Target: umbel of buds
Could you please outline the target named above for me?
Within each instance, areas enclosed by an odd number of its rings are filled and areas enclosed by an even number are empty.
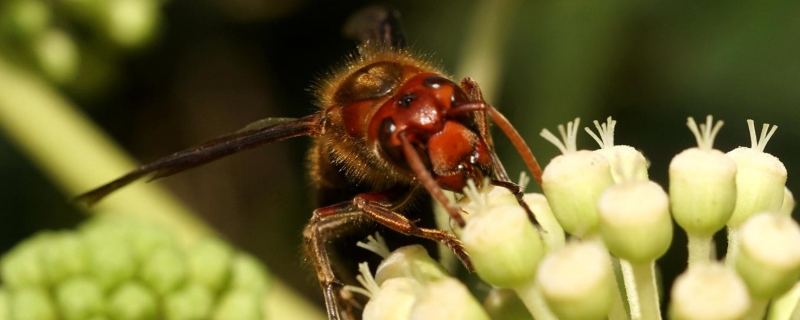
[[[248,254],[236,251],[219,240],[208,238],[185,248],[175,243],[171,232],[148,224],[114,218],[98,218],[73,231],[43,232],[23,242],[2,257],[0,268],[3,287],[0,292],[0,306],[5,305],[7,309],[0,308],[0,319],[21,320],[57,320],[109,319],[126,320],[176,320],[203,319],[226,320],[250,320],[263,319],[262,300],[268,289],[269,281],[261,263]]]
[[[364,319],[485,319],[489,314],[495,319],[553,320],[558,319],[661,319],[662,313],[675,320],[769,319],[774,320],[800,319],[800,226],[790,217],[795,202],[785,185],[786,171],[776,158],[761,151],[774,131],[765,129],[759,141],[753,132],[753,149],[725,154],[712,146],[723,125],[709,117],[701,125],[689,118],[688,125],[697,145],[675,156],[669,166],[669,186],[665,188],[649,179],[647,159],[634,147],[614,145],[615,120],[595,124],[597,133],[586,129],[601,147],[595,151],[579,151],[576,140],[578,120],[559,127],[562,140],[546,131],[542,134],[563,152],[544,169],[543,194],[527,194],[523,198],[540,224],[533,224],[512,193],[484,182],[481,190],[472,183],[458,202],[467,217],[466,227],[454,231],[464,244],[483,285],[470,286],[475,293],[494,286],[481,307],[466,287],[444,271],[420,246],[402,247],[392,252],[374,238],[362,245],[386,258],[378,268],[375,282],[362,281],[366,289],[352,288],[371,297],[365,308]],[[687,269],[670,288],[658,288],[656,261],[667,252],[673,241],[673,219],[689,236],[689,263],[669,267]],[[728,256],[724,264],[714,256],[712,236],[727,224],[738,254]],[[661,291],[671,295],[670,304],[662,306]],[[362,280],[371,277],[369,268],[362,266]],[[565,242],[565,232],[572,237]]]

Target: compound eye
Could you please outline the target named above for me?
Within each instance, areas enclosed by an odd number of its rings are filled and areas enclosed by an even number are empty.
[[[438,76],[427,76],[423,81],[423,85],[429,88],[436,89],[440,88],[443,84],[451,83],[451,81],[445,78]]]

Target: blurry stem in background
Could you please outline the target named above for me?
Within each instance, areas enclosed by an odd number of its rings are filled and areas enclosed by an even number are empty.
[[[135,167],[135,163],[96,126],[46,82],[32,74],[14,67],[0,55],[0,129],[12,139],[66,194],[65,201],[70,197],[117,177]],[[188,244],[214,231],[197,218],[182,204],[156,185],[135,184],[109,197],[94,207],[90,208],[92,212],[128,216],[163,224],[175,230],[183,244]],[[324,319],[324,315],[277,280],[265,298],[264,306],[268,319]]]
[[[495,1],[483,0],[476,5],[474,15],[471,19],[463,20],[468,29],[465,45],[464,43],[456,70],[457,76],[468,76],[476,80],[480,86],[486,101],[496,101],[496,94],[502,68],[501,62],[504,55],[505,45],[511,24],[510,20],[516,0],[499,0]]]

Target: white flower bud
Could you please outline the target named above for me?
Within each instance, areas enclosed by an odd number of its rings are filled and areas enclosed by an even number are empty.
[[[786,186],[784,189],[784,200],[780,210],[780,213],[785,215],[787,216],[791,216],[793,211],[795,207],[795,201],[792,193]]]
[[[559,130],[562,136],[563,142],[559,141],[554,135],[545,129],[541,135],[553,143],[561,150],[563,154],[553,159],[544,170],[542,178],[542,187],[552,210],[563,229],[567,232],[581,238],[585,238],[594,234],[597,230],[598,219],[596,205],[597,201],[604,190],[614,183],[608,161],[602,155],[585,150],[577,151],[575,142],[579,119],[574,122],[568,123],[566,132],[563,126],[559,126]]]
[[[736,262],[736,269],[747,285],[752,295],[759,299],[768,299],[782,294],[791,288],[800,276],[800,226],[789,217],[773,213],[761,213],[752,217],[742,225],[739,235],[740,239],[740,250]]]
[[[683,274],[677,278],[671,291],[671,302],[669,312],[669,318],[673,320],[731,320],[742,319],[748,311],[750,304],[750,299],[745,285],[735,272],[717,263],[699,265],[689,269]]]
[[[597,135],[588,128],[584,128],[589,135],[599,144],[600,149],[594,151],[607,159],[611,167],[612,176],[615,182],[619,183],[626,180],[648,181],[647,165],[647,161],[643,154],[631,146],[614,144],[614,132],[616,125],[616,121],[609,117],[607,121],[601,125],[598,121],[594,121],[595,126],[599,134]]]
[[[573,242],[547,255],[540,265],[536,278],[546,301],[551,311],[560,319],[605,319],[613,300],[613,291],[616,287],[610,258],[604,247],[596,242]]]
[[[712,119],[709,115],[706,124],[701,124],[699,130],[693,119],[689,117],[689,126],[698,142],[698,147],[685,150],[672,159],[669,169],[670,182],[669,187],[670,204],[673,216],[678,224],[689,233],[695,235],[710,236],[725,226],[732,214],[736,199],[736,185],[735,180],[737,169],[735,163],[721,151],[712,148],[714,139],[723,123],[719,121],[712,127]]]
[[[535,193],[529,193],[524,195],[524,200],[535,215],[543,230],[540,234],[549,252],[550,251],[562,247],[565,243],[565,236],[564,231],[556,219],[545,196],[543,194]]]
[[[445,278],[440,280],[427,284],[424,291],[419,295],[412,309],[409,319],[414,320],[446,319],[451,320],[491,320],[475,298],[471,295],[469,291],[462,283],[455,279],[451,278]]]
[[[545,249],[538,232],[530,221],[525,211],[517,203],[511,204],[489,206],[471,218],[462,232],[461,239],[479,276],[485,281],[493,285],[501,287],[509,287],[532,281],[538,264],[544,254]]]
[[[600,198],[598,205],[600,216],[600,229],[604,240],[610,252],[620,258],[636,263],[650,262],[662,256],[668,249],[672,239],[672,225],[669,211],[667,195],[659,185],[651,181],[633,181],[615,185],[607,189]]]
[[[758,212],[765,211],[775,212],[780,210],[783,203],[784,189],[787,176],[787,170],[781,161],[773,155],[763,152],[765,146],[778,126],[773,126],[771,130],[767,133],[769,126],[765,124],[762,131],[760,139],[756,139],[754,125],[752,120],[748,120],[751,136],[751,148],[741,147],[728,152],[728,156],[736,163],[738,172],[736,176],[737,196],[734,212],[728,224],[735,229],[752,215]]]
[[[375,276],[375,280],[379,286],[389,279],[401,277],[411,277],[423,282],[438,280],[449,275],[440,264],[430,257],[424,247],[420,245],[409,245],[395,250],[381,262],[377,269]]]
[[[417,294],[423,290],[421,285],[417,281],[410,278],[402,277],[385,280],[378,291],[374,293],[364,308],[362,320],[405,320],[409,318],[413,306],[417,298]]]

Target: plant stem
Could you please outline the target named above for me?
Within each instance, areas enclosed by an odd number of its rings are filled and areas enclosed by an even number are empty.
[[[43,80],[28,72],[14,67],[0,55],[0,128],[70,197],[117,177],[135,167],[135,163],[96,126],[82,114],[65,98]],[[140,184],[131,186],[87,210],[96,213],[124,215],[165,225],[173,229],[185,245],[215,232],[195,216],[184,205],[167,193],[164,189],[152,184],[146,187]],[[276,279],[273,288],[265,299],[265,308],[272,319],[307,319],[320,320],[325,318],[320,311]]]
[[[631,318],[635,320],[641,319],[644,320],[661,320],[661,315],[657,287],[654,272],[654,262],[633,264],[625,260],[620,260],[621,266],[625,280],[627,293],[631,312]]]
[[[725,265],[729,267],[735,267],[735,260],[738,253],[738,249],[739,244],[738,237],[738,228],[728,227],[728,246],[726,255],[725,260]]]
[[[753,298],[751,296],[751,304],[750,309],[744,319],[745,320],[760,320],[764,319],[764,318],[769,300]]]
[[[769,308],[769,311],[767,317],[768,320],[779,320],[800,319],[800,308],[797,307],[800,300],[800,282],[797,282],[792,289],[780,297],[773,300]]]
[[[550,310],[545,301],[540,288],[535,280],[527,284],[513,289],[525,305],[535,320],[556,320],[558,319]]]
[[[622,295],[625,291],[624,277],[622,278],[622,273],[621,269],[620,260],[616,258],[612,258],[612,266],[614,270],[615,283],[616,285],[614,291],[614,300],[609,311],[608,318],[610,320],[629,320],[630,318],[628,313],[625,307],[625,302],[622,297]]]
[[[661,320],[661,316],[657,286],[655,276],[654,263],[652,260],[651,262],[639,264],[632,264],[633,271],[638,290],[638,295],[642,319],[647,320]]]
[[[688,239],[688,266],[691,267],[700,264],[706,264],[711,262],[711,256],[713,245],[713,240],[712,235],[700,235],[691,233],[687,233]]]

